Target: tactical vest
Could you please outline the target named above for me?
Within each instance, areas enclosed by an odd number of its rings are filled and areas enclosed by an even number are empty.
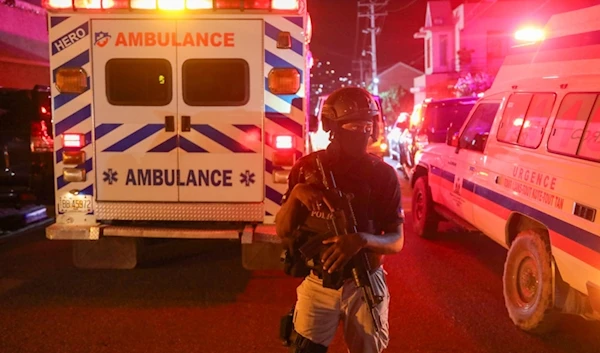
[[[374,224],[374,208],[371,202],[372,198],[372,184],[377,181],[372,180],[373,171],[376,165],[382,161],[367,156],[364,158],[349,165],[342,163],[331,163],[327,155],[327,151],[319,151],[320,157],[328,164],[327,168],[333,172],[337,187],[345,193],[353,194],[351,201],[357,225],[357,231],[362,232],[373,233],[380,225]],[[305,221],[299,228],[297,239],[300,246],[310,237],[319,235],[328,231],[328,223],[329,211],[323,206],[323,210],[309,214]],[[306,161],[300,170],[299,182],[307,183],[322,187],[322,182],[316,166],[315,157]],[[322,265],[320,261],[320,255],[326,250],[329,245],[323,245],[318,258],[310,259],[306,265],[322,278]],[[333,280],[336,284],[331,284],[331,288],[341,287],[341,282],[351,277],[351,261]],[[300,275],[308,274],[308,270],[300,271]]]

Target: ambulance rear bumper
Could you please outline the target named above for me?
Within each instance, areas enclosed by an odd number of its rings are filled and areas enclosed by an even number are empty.
[[[121,237],[144,238],[162,238],[195,239],[240,239],[244,230],[242,229],[203,229],[181,228],[140,227],[130,226],[97,225],[87,226],[78,226],[54,224],[46,229],[46,238],[53,240],[97,240],[101,237]]]

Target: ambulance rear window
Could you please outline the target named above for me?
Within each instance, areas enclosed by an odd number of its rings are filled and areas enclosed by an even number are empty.
[[[246,104],[249,99],[249,65],[244,59],[190,59],[183,62],[182,73],[183,97],[184,102],[191,106],[241,106]]]
[[[106,64],[106,90],[108,102],[113,105],[124,106],[163,106],[169,104],[172,99],[172,69],[168,60],[162,59],[111,59]]]

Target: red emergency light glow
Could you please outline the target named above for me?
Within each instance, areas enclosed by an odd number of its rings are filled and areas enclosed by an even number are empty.
[[[293,137],[288,135],[278,135],[280,136],[275,136],[275,145],[276,149],[289,149],[293,148]]]
[[[85,143],[84,135],[82,134],[70,133],[65,133],[63,136],[63,147],[68,148],[80,148],[84,147]]]
[[[74,0],[42,0],[42,6],[50,10],[87,9],[91,10],[114,9],[118,9],[165,10],[197,10],[214,9],[244,9],[267,10],[298,11],[300,8],[300,0],[246,0],[242,1],[238,0],[210,0]]]
[[[540,28],[531,27],[527,27],[519,30],[515,32],[515,40],[522,42],[538,42],[544,40],[545,36],[544,30]]]

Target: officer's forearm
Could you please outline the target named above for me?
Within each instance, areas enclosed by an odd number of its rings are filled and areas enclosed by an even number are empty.
[[[395,232],[388,232],[381,235],[375,235],[367,233],[360,233],[363,238],[366,242],[364,248],[373,252],[381,254],[392,254],[400,252],[403,248],[404,242],[403,226],[401,224]]]
[[[282,206],[276,216],[276,232],[279,237],[284,238],[289,238],[295,229],[298,225],[296,220],[301,207],[301,203],[294,197],[290,197]]]

